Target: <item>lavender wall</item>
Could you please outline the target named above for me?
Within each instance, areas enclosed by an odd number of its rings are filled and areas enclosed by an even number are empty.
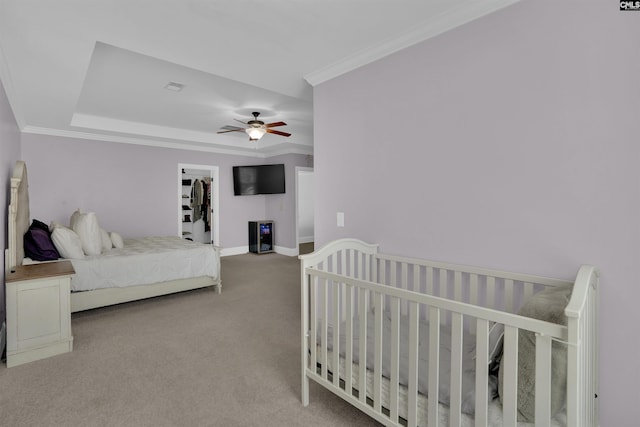
[[[286,194],[282,194],[266,196],[266,203],[265,219],[274,220],[275,236],[275,243],[276,247],[284,246],[282,247],[293,248],[297,251],[296,244],[297,231],[296,224],[295,183],[295,166],[312,166],[309,156],[303,155],[285,155],[273,157],[268,159],[267,163],[285,163]]]
[[[573,276],[582,262],[601,267],[601,426],[625,426],[638,424],[633,409],[640,400],[637,356],[640,352],[637,267],[640,256],[640,148],[637,125],[640,108],[640,61],[637,43],[640,38],[640,15],[617,11],[617,4],[595,0],[572,2],[524,1],[316,87],[314,91],[316,241],[320,244],[337,237],[352,236],[379,243],[384,252],[567,278]],[[336,211],[345,212],[345,228],[336,228]]]
[[[3,183],[0,187],[0,199],[4,208],[2,216],[2,227],[0,227],[0,240],[3,244],[3,253],[1,262],[2,268],[0,273],[2,276],[2,283],[4,284],[5,259],[4,254],[4,249],[8,246],[7,235],[7,217],[8,213],[7,208],[10,200],[10,179],[13,174],[15,162],[20,159],[21,154],[20,139],[20,132],[3,86],[3,82],[0,81],[0,174],[3,178]],[[0,325],[5,320],[5,288],[3,285],[0,294]],[[0,355],[4,349],[0,347]]]
[[[67,224],[71,213],[79,207],[86,211],[96,212],[103,229],[120,232],[125,237],[177,234],[177,165],[183,163],[218,166],[220,179],[220,245],[224,248],[247,247],[247,221],[268,217],[269,196],[233,196],[232,166],[270,162],[271,159],[263,159],[124,144],[29,134],[23,134],[22,150],[29,172],[32,217],[48,223],[53,220]],[[294,169],[297,161],[303,161],[303,155],[278,156],[279,162],[287,163],[287,184],[290,189],[282,200],[284,213],[295,211],[292,174],[288,171]],[[292,239],[287,229],[295,230],[295,221],[285,225],[286,215],[281,222],[282,235],[277,237],[282,247],[295,248],[295,234]]]

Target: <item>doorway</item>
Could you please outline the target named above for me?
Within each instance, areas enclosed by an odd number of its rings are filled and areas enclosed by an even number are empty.
[[[219,245],[219,170],[217,166],[186,164],[178,164],[178,233],[182,238],[201,243]]]
[[[313,168],[303,167],[296,167],[296,208],[297,246],[299,254],[308,253],[314,251],[314,199],[315,195],[314,182],[314,172]]]

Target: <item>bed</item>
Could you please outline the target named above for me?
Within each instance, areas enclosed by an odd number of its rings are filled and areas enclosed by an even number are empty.
[[[220,248],[215,246],[195,243],[176,236],[167,237],[151,237],[139,239],[125,239],[121,248],[114,248],[97,255],[86,256],[76,259],[71,259],[75,272],[71,282],[71,311],[74,312],[199,288],[212,287],[221,293],[220,259]],[[8,247],[5,257],[5,267],[7,271],[26,262],[23,238],[31,223],[29,204],[28,184],[26,164],[22,161],[17,161],[11,181],[11,196],[8,215]]]
[[[354,239],[341,239],[329,243],[313,253],[301,256],[301,330],[302,404],[309,405],[309,382],[313,380],[383,424],[393,426],[560,426],[583,427],[598,426],[598,271],[594,266],[581,266],[574,280],[564,280],[380,254],[377,246]]]

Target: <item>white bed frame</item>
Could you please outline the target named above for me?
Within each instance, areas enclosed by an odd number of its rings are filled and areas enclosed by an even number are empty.
[[[385,425],[402,425],[399,417],[409,426],[438,426],[443,412],[436,399],[427,399],[417,392],[418,323],[421,317],[427,317],[430,326],[429,349],[439,348],[438,324],[449,323],[452,332],[451,401],[447,410],[450,426],[462,425],[464,416],[461,412],[462,333],[464,329],[476,336],[476,397],[475,426],[488,426],[488,342],[490,325],[494,322],[504,324],[504,388],[501,415],[505,426],[517,426],[518,330],[530,330],[536,334],[535,389],[535,426],[549,426],[552,418],[550,400],[552,339],[567,343],[567,382],[566,425],[572,427],[598,427],[598,270],[590,266],[582,266],[573,282],[528,275],[379,254],[377,246],[354,239],[342,239],[330,243],[313,253],[301,256],[301,321],[302,404],[309,405],[309,380],[313,380]],[[566,326],[515,315],[524,300],[546,286],[559,286],[573,284],[573,290],[564,314],[569,318]],[[353,318],[359,319],[361,337],[366,335],[366,311],[375,306],[375,368],[368,372],[364,363],[347,363],[353,356]],[[397,330],[401,315],[408,315],[410,327],[409,352],[409,382],[406,387],[398,383],[399,340]],[[382,377],[382,322],[381,313],[391,312],[391,371],[390,378]],[[429,352],[429,395],[437,395],[439,374],[438,352]],[[345,324],[346,342],[345,356],[341,358],[338,351],[339,342],[335,327]],[[333,327],[332,351],[327,349],[327,331]],[[366,354],[366,340],[359,340],[359,354]],[[339,376],[329,372],[332,367],[339,367]],[[417,402],[426,399],[426,410]]]
[[[71,312],[75,312],[158,296],[189,290],[213,286],[220,294],[222,286],[221,280],[220,247],[214,246],[214,253],[218,263],[218,273],[217,277],[204,276],[121,288],[111,288],[71,293]],[[11,181],[9,210],[8,215],[8,248],[5,255],[5,270],[10,271],[14,266],[22,264],[24,257],[23,237],[30,224],[30,217],[27,170],[25,161],[17,161]]]

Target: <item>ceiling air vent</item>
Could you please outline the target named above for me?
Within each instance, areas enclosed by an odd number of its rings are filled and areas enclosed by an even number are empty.
[[[164,88],[171,91],[177,92],[181,91],[184,87],[184,85],[180,83],[172,82],[170,82],[166,84]]]

